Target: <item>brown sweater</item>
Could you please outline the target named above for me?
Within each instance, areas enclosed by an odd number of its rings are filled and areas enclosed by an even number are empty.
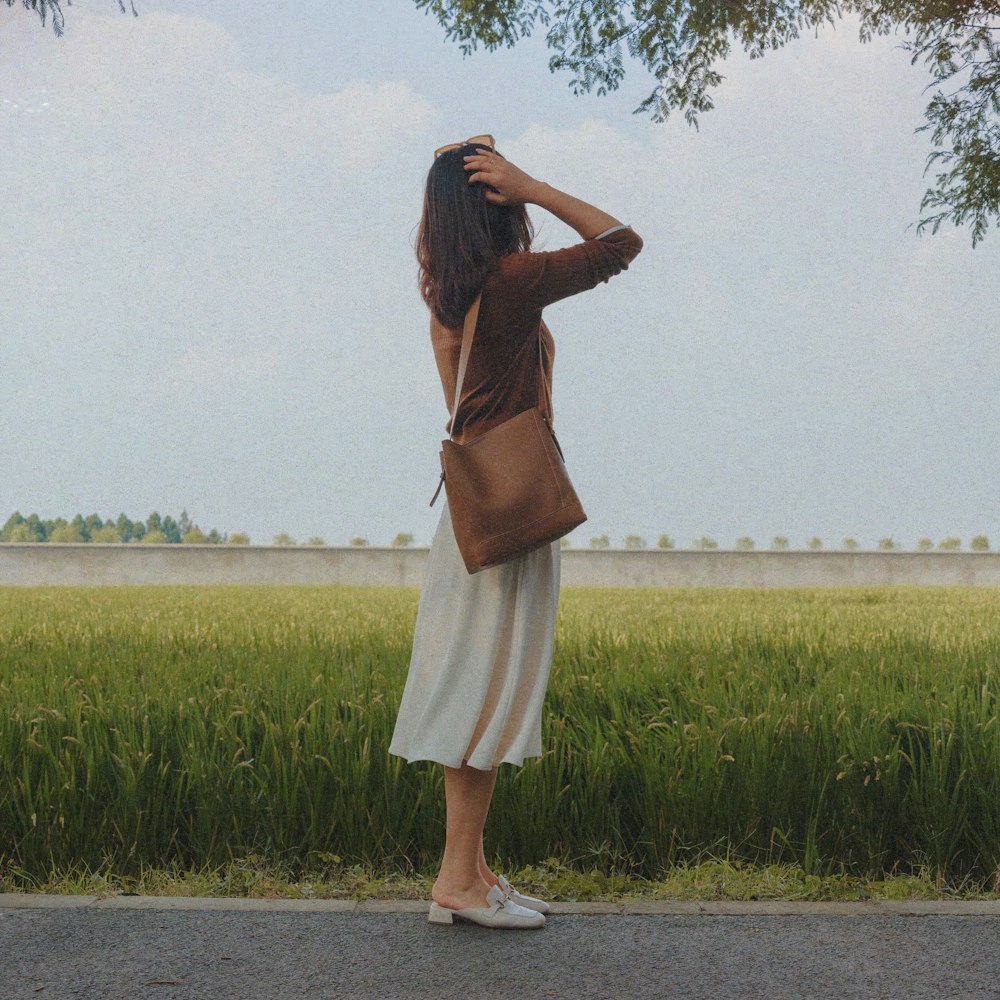
[[[643,248],[643,239],[628,226],[615,227],[593,238],[556,251],[515,253],[502,258],[484,280],[477,324],[464,379],[453,441],[463,444],[530,407],[539,405],[553,423],[552,384],[555,342],[540,314],[545,305],[592,288],[624,270]],[[430,334],[448,411],[445,432],[450,432],[463,329],[444,327],[431,312]],[[538,329],[542,329],[543,385],[538,380]]]

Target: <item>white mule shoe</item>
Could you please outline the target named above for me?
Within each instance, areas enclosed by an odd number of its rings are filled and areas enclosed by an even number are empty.
[[[509,894],[502,891],[497,885],[490,887],[487,896],[488,906],[484,908],[469,907],[458,909],[444,907],[432,901],[429,909],[428,922],[438,924],[452,924],[456,916],[487,927],[510,928],[536,928],[544,925],[546,919],[542,913],[520,905],[510,899]]]
[[[504,893],[508,895],[511,900],[524,908],[528,908],[540,913],[544,914],[549,911],[549,905],[546,901],[533,897],[525,895],[514,889],[502,874],[498,874],[499,886]]]

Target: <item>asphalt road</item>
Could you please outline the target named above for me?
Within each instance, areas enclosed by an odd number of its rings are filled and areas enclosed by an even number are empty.
[[[0,906],[0,999],[72,1000],[282,998],[560,998],[566,1000],[597,998],[758,998],[919,998],[980,1000],[1000,998],[1000,912],[961,915],[936,913],[820,913],[815,905],[799,914],[639,913],[552,912],[540,930],[496,930],[461,922],[447,927],[428,924],[424,905],[409,912],[336,912],[216,908],[98,908],[84,905]]]

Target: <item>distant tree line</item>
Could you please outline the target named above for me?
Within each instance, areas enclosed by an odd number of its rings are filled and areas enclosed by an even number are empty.
[[[24,517],[19,511],[12,514],[0,530],[0,542],[43,542],[181,544],[249,544],[249,537],[244,534],[221,534],[214,528],[206,533],[190,520],[187,511],[183,510],[178,519],[153,512],[144,521],[131,519],[123,512],[114,520],[104,520],[96,513],[86,516],[77,513],[71,521],[65,518],[43,519],[34,514]]]
[[[78,513],[70,522],[64,518],[40,519],[35,513],[25,518],[18,511],[11,515],[0,531],[0,542],[51,542],[233,544],[250,545],[247,533],[221,534],[214,528],[205,534],[183,509],[178,519],[153,512],[144,521],[132,521],[123,513],[114,521],[101,519],[97,513],[84,517]],[[936,543],[924,536],[916,544],[915,551],[956,551],[962,549],[959,537],[948,537]],[[624,535],[623,547],[627,549],[646,549],[648,541],[639,534]],[[704,536],[692,541],[691,548],[698,550],[719,549],[719,543],[712,537]],[[408,547],[414,544],[414,534],[399,531],[389,544],[394,547]],[[990,551],[988,536],[980,534],[970,540],[969,551]],[[878,550],[902,550],[902,544],[889,536],[877,542]],[[589,547],[593,549],[611,548],[609,535],[591,537]],[[772,550],[789,550],[790,544],[787,536],[775,536],[768,547]],[[755,542],[750,536],[740,536],[734,545],[737,550],[755,550]],[[272,544],[293,546],[299,544],[284,531],[274,536]],[[673,549],[677,547],[673,538],[662,533],[656,543],[659,549]],[[861,548],[854,537],[845,537],[840,549],[851,551]],[[804,546],[811,550],[823,550],[822,540],[815,536]],[[370,546],[369,539],[353,536],[348,544],[358,547]],[[303,545],[327,545],[322,537],[311,536]],[[566,548],[572,544],[567,535],[560,540],[561,547]]]
[[[917,551],[953,551],[961,549],[961,540],[956,537],[948,537],[935,544],[931,538],[920,538],[915,547]],[[647,549],[647,540],[640,535],[630,534],[623,537],[623,547],[627,549]],[[692,541],[691,548],[699,550],[719,549],[719,543],[706,535]],[[987,535],[977,535],[972,538],[969,545],[970,551],[990,551]],[[607,534],[590,538],[589,547],[593,549],[606,549],[611,547],[611,540]],[[902,544],[889,536],[879,540],[876,547],[881,550],[902,550]],[[790,544],[787,536],[774,536],[770,546],[770,550],[789,550]],[[410,546],[413,542],[413,534],[400,532],[391,542],[391,546]],[[742,536],[734,543],[737,550],[755,550],[755,541],[748,536]],[[673,549],[677,547],[674,540],[668,534],[661,534],[656,546],[662,549]],[[842,549],[851,551],[860,549],[858,541],[852,537],[845,537],[840,544]],[[821,539],[814,536],[805,547],[811,550],[820,550],[824,547]],[[349,542],[354,546],[370,546],[368,538],[356,537]],[[561,547],[567,548],[573,544],[567,535],[560,539]]]
[[[961,550],[961,540],[956,537],[948,537],[935,544],[932,539],[923,536],[916,544],[916,551],[930,551],[936,549],[943,551]],[[692,548],[702,550],[719,548],[718,542],[711,537],[703,536],[692,541]],[[969,545],[970,551],[990,551],[987,535],[977,535],[972,538]],[[626,535],[624,539],[624,548],[647,548],[646,538],[636,535]],[[878,540],[877,546],[878,550],[902,550],[902,544],[889,536]],[[739,550],[755,550],[755,542],[750,536],[742,536],[736,540],[735,548]],[[774,536],[770,546],[770,550],[789,550],[789,539],[785,536]],[[590,538],[590,548],[609,548],[611,543],[607,534]],[[676,549],[675,540],[663,533],[658,540],[657,547],[664,549]],[[859,544],[854,537],[845,537],[841,543],[841,549],[851,551],[859,549]],[[811,550],[820,550],[824,547],[820,538],[813,536],[805,547]],[[570,544],[564,539],[562,544],[566,547]]]
[[[191,521],[185,508],[178,518],[153,512],[144,521],[131,519],[123,512],[114,520],[104,520],[96,513],[86,516],[77,513],[69,522],[66,518],[42,519],[36,513],[25,517],[19,511],[12,514],[0,530],[0,543],[37,543],[52,542],[91,543],[212,544],[250,545],[250,537],[246,532],[222,533],[213,528],[207,533]],[[404,547],[414,544],[413,533],[399,532],[391,542],[391,546]],[[288,533],[282,532],[274,536],[272,544],[293,546],[299,544]],[[323,537],[311,536],[303,545],[327,545]],[[369,546],[367,538],[351,538],[350,545]]]

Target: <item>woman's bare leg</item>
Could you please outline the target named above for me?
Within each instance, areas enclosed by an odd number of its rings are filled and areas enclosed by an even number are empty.
[[[497,885],[499,882],[497,875],[492,871],[487,863],[484,853],[482,831],[479,840],[478,867],[481,875],[486,882],[490,885]],[[494,768],[492,772],[493,779],[491,787],[491,797],[494,788],[498,769]]]
[[[432,888],[432,898],[440,905],[456,909],[467,907],[487,907],[486,895],[492,883],[485,879],[480,869],[480,857],[482,853],[482,835],[497,774],[497,768],[486,771],[471,767],[464,760],[460,768],[445,767],[445,787],[447,814],[445,850],[439,874]]]

